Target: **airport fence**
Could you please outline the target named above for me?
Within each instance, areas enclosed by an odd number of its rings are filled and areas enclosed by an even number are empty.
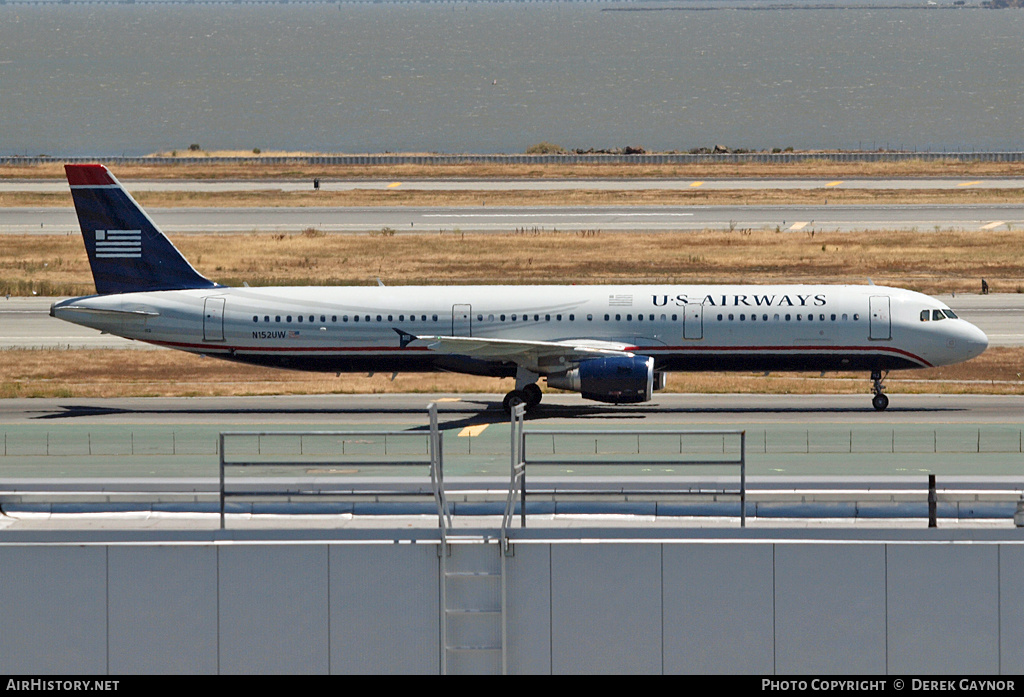
[[[421,155],[379,154],[318,155],[298,156],[179,157],[119,156],[87,157],[26,157],[8,156],[0,157],[0,165],[36,165],[58,163],[101,163],[113,166],[134,165],[230,165],[387,166],[413,165],[434,166],[469,164],[530,165],[589,165],[612,164],[651,165],[690,165],[736,163],[784,164],[810,162],[904,162],[908,161],[953,162],[1024,162],[1024,152],[1001,152],[727,152],[717,153],[573,153],[534,155],[520,154],[425,154]]]

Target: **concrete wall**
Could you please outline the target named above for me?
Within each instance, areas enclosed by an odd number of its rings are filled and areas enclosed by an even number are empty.
[[[1024,540],[901,540],[735,539],[651,541],[533,540],[516,544],[514,556],[506,559],[510,669],[524,673],[985,674],[1024,673]],[[431,541],[253,540],[64,543],[0,543],[0,674],[253,673],[436,673],[440,670],[439,559]]]

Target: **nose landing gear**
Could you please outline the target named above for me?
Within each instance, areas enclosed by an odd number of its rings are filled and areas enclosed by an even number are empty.
[[[873,385],[872,389],[874,396],[872,400],[872,404],[875,410],[879,411],[883,411],[889,406],[889,399],[884,393],[883,377],[880,371],[876,370],[870,375],[873,381]]]

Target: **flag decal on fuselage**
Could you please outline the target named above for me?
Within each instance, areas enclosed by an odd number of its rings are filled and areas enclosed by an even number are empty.
[[[95,246],[97,258],[142,258],[142,245],[141,230],[95,230],[96,240]]]

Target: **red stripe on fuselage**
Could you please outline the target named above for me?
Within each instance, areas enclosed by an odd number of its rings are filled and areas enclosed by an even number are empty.
[[[924,367],[934,367],[931,363],[912,353],[902,349],[885,346],[688,346],[642,347],[632,346],[623,350],[644,355],[699,353],[717,352],[722,353],[779,353],[794,352],[798,353],[817,352],[877,352],[901,355],[919,363]],[[148,341],[152,344],[185,350],[211,350],[256,353],[278,353],[283,352],[308,353],[312,352],[325,353],[388,353],[414,351],[435,353],[426,347],[314,347],[256,346],[230,346],[215,343],[201,344],[155,341]]]

